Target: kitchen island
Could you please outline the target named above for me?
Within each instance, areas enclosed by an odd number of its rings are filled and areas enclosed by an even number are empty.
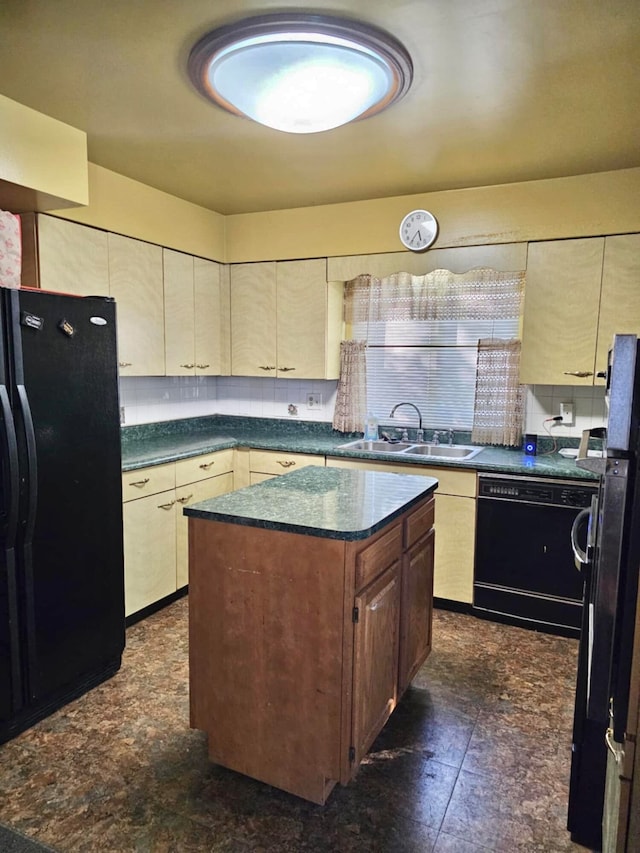
[[[323,803],[337,782],[347,784],[430,650],[433,585],[434,497],[438,481],[431,477],[336,469],[313,466],[184,508],[189,521],[190,694],[191,726],[207,732],[212,761],[317,803]]]

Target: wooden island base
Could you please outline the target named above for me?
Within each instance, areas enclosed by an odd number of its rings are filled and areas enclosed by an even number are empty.
[[[190,558],[189,602],[191,726],[207,732],[211,761],[322,805],[337,782],[347,784],[431,648],[434,501],[431,495],[367,539],[348,541],[190,517],[189,522]]]

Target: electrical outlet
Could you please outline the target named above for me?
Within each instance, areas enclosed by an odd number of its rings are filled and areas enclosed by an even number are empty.
[[[560,414],[562,418],[561,423],[565,425],[572,425],[574,422],[574,406],[573,402],[565,402],[560,404]]]
[[[307,409],[322,409],[322,395],[318,393],[307,393]]]

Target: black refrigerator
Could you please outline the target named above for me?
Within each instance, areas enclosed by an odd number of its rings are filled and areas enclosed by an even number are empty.
[[[610,801],[612,778],[607,779],[608,754],[615,755],[616,764],[623,767],[625,747],[632,760],[633,742],[628,738],[627,723],[636,713],[637,697],[631,688],[634,641],[638,626],[637,600],[640,565],[640,349],[636,335],[616,335],[609,355],[606,383],[607,424],[605,428],[591,431],[602,441],[603,454],[601,459],[589,457],[585,440],[576,464],[600,474],[598,494],[593,498],[591,508],[580,514],[587,523],[587,547],[583,550],[578,543],[580,515],[576,520],[572,539],[577,562],[583,572],[585,593],[578,661],[568,816],[568,828],[574,841],[592,850],[611,849],[605,841],[612,831],[605,832],[603,848],[603,813],[607,813],[605,802]],[[621,812],[614,820],[625,821]]]
[[[77,297],[37,290],[0,288],[0,744],[115,673],[120,665],[125,637],[120,431],[114,301],[104,297]]]

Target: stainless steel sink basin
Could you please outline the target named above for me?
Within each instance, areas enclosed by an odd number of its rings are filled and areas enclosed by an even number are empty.
[[[411,443],[401,442],[394,443],[380,440],[359,440],[339,446],[339,449],[346,449],[370,452],[374,452],[395,453],[402,452],[413,446]]]
[[[403,455],[455,460],[470,459],[477,455],[484,448],[475,446],[442,444],[444,445],[400,442],[394,443],[385,441],[357,440],[339,446],[338,449],[378,453],[394,453]]]
[[[439,445],[423,444],[410,446],[405,453],[408,455],[417,455],[435,458],[452,459],[468,459],[474,457],[484,448],[480,447],[459,445]]]

